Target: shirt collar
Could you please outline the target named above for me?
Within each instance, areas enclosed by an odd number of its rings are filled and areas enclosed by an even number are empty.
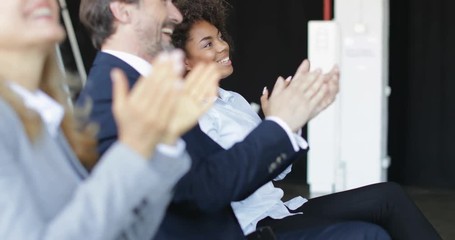
[[[221,88],[219,88],[218,92],[219,96],[218,100],[219,99],[224,102],[232,102],[234,97],[234,95],[232,93]]]
[[[35,110],[39,114],[45,125],[48,131],[54,138],[57,134],[64,116],[64,108],[60,104],[43,92],[39,90],[32,92],[17,84],[13,83],[9,83],[11,89],[17,93],[23,100],[25,105],[31,109]]]
[[[152,68],[151,64],[145,60],[135,55],[128,53],[120,51],[110,50],[102,50],[102,52],[110,54],[122,60],[128,64],[132,67],[143,76],[147,76],[151,72],[151,68]]]

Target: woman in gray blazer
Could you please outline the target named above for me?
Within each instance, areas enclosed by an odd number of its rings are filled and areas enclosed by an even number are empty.
[[[179,83],[182,74],[176,70],[181,63],[182,54],[177,52],[162,55],[158,60],[151,75],[143,79],[130,91],[121,72],[113,72],[114,88],[114,104],[113,109],[120,135],[118,142],[113,145],[91,170],[90,175],[84,166],[92,167],[96,160],[93,131],[74,121],[63,90],[62,77],[55,59],[55,45],[64,38],[64,32],[59,23],[59,9],[56,0],[3,1],[0,10],[0,200],[0,239],[152,239],[170,199],[172,187],[189,168],[190,160],[179,137],[197,122],[197,118],[211,105],[201,101],[201,97],[215,97],[218,79],[215,67],[205,64],[189,82]],[[200,103],[184,108],[185,115],[181,115],[182,104]]]

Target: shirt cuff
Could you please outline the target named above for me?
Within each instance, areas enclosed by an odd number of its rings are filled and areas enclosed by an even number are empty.
[[[178,139],[175,145],[159,144],[157,146],[157,151],[158,151],[162,154],[172,158],[178,157],[178,156],[182,155],[183,151],[184,151],[186,146],[184,141],[182,139]]]
[[[293,133],[295,138],[295,139],[300,147],[302,149],[306,150],[309,146],[308,142],[302,137],[302,129],[299,129],[297,133]]]
[[[273,121],[283,128],[284,131],[286,132],[293,147],[296,152],[300,150],[301,149],[306,149],[308,148],[308,144],[306,140],[302,137],[301,138],[300,134],[293,133],[289,126],[282,120],[278,117],[273,116],[269,116],[265,119],[268,120]],[[302,133],[300,129],[298,133]]]

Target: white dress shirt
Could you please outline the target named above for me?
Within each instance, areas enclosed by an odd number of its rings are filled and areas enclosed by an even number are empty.
[[[46,94],[39,90],[32,92],[26,89],[21,86],[14,83],[10,83],[9,86],[20,96],[21,96],[26,106],[36,111],[40,116],[45,125],[46,129],[52,137],[56,137],[58,133],[61,122],[64,116],[64,110],[62,106],[53,99]]]
[[[243,140],[261,121],[260,117],[256,114],[248,103],[240,94],[233,92],[224,90],[220,88],[219,95],[212,108],[199,120],[199,124],[202,130],[216,142],[226,149],[230,148],[234,144]],[[294,214],[289,212],[288,208],[294,210],[303,205],[307,200],[299,196],[285,203],[280,200],[283,196],[283,192],[280,188],[276,188],[272,182],[268,182],[244,200],[237,202],[232,202],[231,205],[245,235],[254,231],[258,222],[266,217],[270,217],[276,219],[280,219]],[[308,144],[301,136],[292,133],[289,127],[280,119],[276,117],[270,117],[266,120],[276,121],[287,132],[294,147],[295,151],[308,148]],[[291,165],[278,177],[274,180],[282,180],[291,170]]]

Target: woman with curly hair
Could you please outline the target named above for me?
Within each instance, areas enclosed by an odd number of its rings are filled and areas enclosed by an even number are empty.
[[[436,231],[404,192],[399,185],[392,183],[381,183],[308,200],[298,197],[286,202],[282,202],[283,191],[269,182],[245,199],[239,202],[232,202],[231,205],[245,235],[255,231],[257,227],[267,226],[271,227],[279,239],[357,239],[358,236],[344,236],[334,233],[327,235],[331,228],[339,224],[353,221],[367,223],[381,226],[387,233],[378,231],[376,236],[366,236],[365,239],[389,239],[388,234],[394,239],[440,239]],[[225,28],[226,9],[227,3],[222,0],[176,0],[176,5],[182,13],[183,21],[175,30],[173,34],[173,44],[177,47],[182,49],[186,52],[185,64],[187,71],[191,71],[195,64],[202,62],[216,62],[224,79],[233,73],[233,67],[230,58],[230,49],[229,38]],[[199,121],[200,128],[216,142],[226,149],[243,140],[261,121],[259,117],[252,109],[244,98],[236,92],[228,91],[220,88],[214,105]],[[261,100],[265,116],[269,118],[267,108],[269,97],[268,92],[265,88]],[[291,80],[279,77],[277,84],[282,83],[289,84]],[[291,170],[288,169],[277,178],[281,179]],[[296,137],[304,146],[305,142],[302,138]],[[310,235],[306,230],[312,230]],[[359,228],[366,227],[359,224]]]

